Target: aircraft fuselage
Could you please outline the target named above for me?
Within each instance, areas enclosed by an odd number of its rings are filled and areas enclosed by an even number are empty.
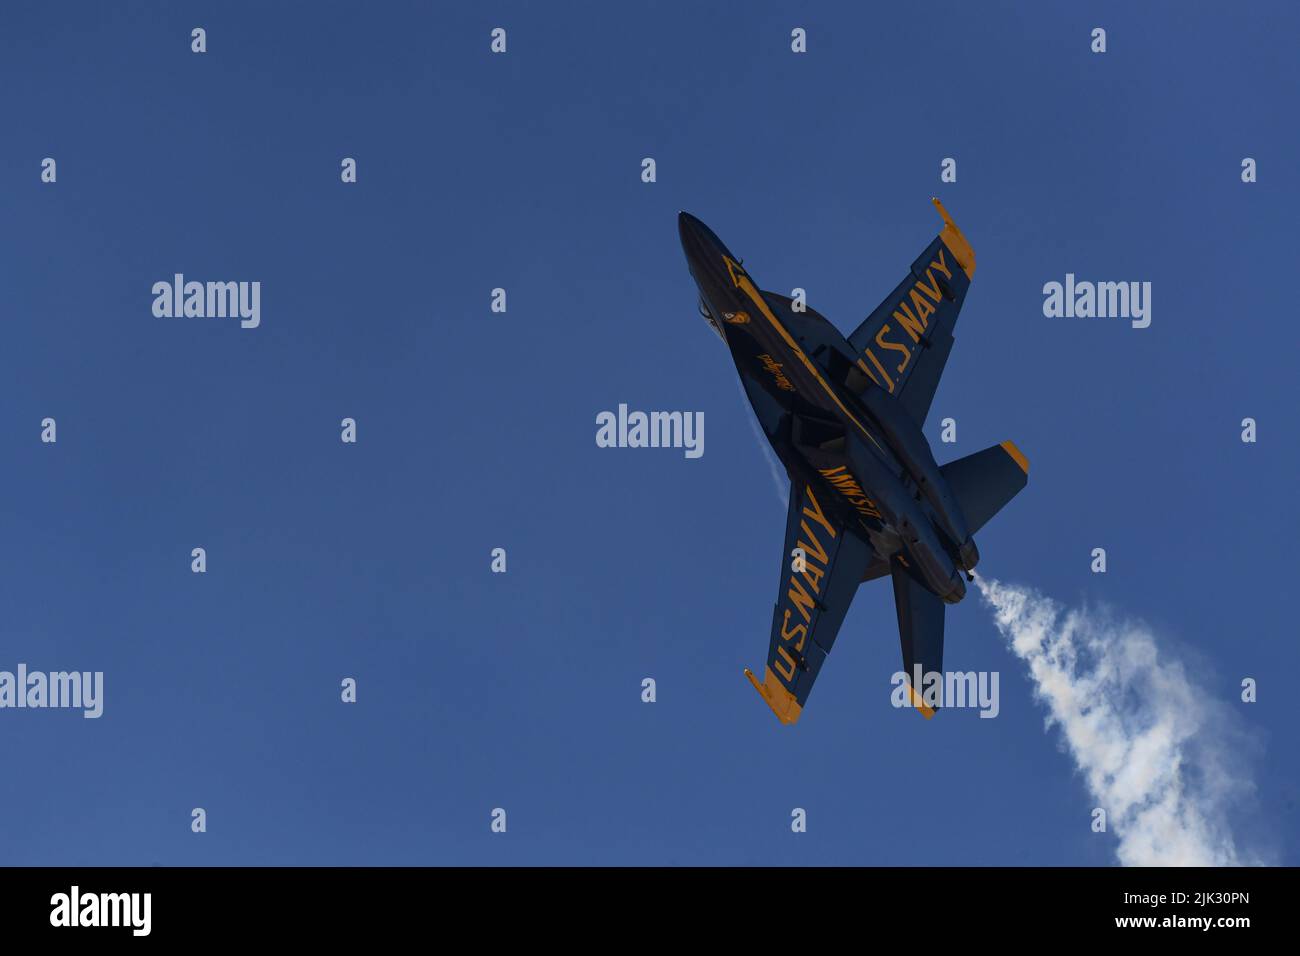
[[[708,320],[727,345],[767,437],[791,473],[816,485],[822,506],[835,512],[846,525],[859,528],[881,559],[898,561],[914,579],[948,603],[960,601],[966,590],[961,571],[973,568],[979,556],[959,508],[919,427],[902,413],[894,399],[872,383],[874,377],[835,327],[813,311],[795,312],[782,297],[762,292],[737,259],[705,224],[684,212],[678,217],[681,241]]]

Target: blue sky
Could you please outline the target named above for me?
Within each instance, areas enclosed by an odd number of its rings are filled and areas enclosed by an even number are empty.
[[[767,289],[799,288],[846,334],[878,304],[940,227],[928,197],[939,194],[976,249],[979,267],[928,425],[956,417],[959,442],[935,447],[941,462],[1013,438],[1032,462],[1030,487],[980,535],[982,572],[1145,621],[1249,731],[1257,796],[1232,826],[1279,861],[1297,863],[1298,760],[1289,709],[1299,660],[1291,605],[1297,532],[1293,291],[1298,13],[1284,4],[681,4],[29,4],[0,12],[0,206],[6,340],[0,364],[0,446],[7,493],[0,515],[0,668],[103,670],[105,713],[0,710],[2,864],[1112,864],[1114,838],[1089,831],[1091,798],[975,592],[948,614],[947,666],[1002,672],[1000,717],[951,710],[928,722],[888,704],[900,649],[888,586],[862,588],[798,726],[781,728],[740,673],[764,660],[784,518],[725,351],[698,315],[676,232],[679,208],[709,223]],[[595,415],[619,405],[705,412],[705,456],[595,446]],[[178,271],[195,280],[260,280],[262,325],[152,316],[150,286]],[[1153,282],[1153,324],[1043,317],[1042,285],[1065,277]],[[1236,703],[1244,676],[1260,680],[1259,703]],[[489,833],[491,808],[508,810],[508,834]],[[1244,416],[1259,420],[1258,444],[1238,440]],[[358,444],[339,442],[341,418],[358,420]],[[508,53],[488,52],[494,26],[508,29]],[[1108,29],[1108,53],[1089,52],[1092,27]],[[192,27],[206,27],[209,53],[190,53]],[[358,159],[357,184],[339,182],[342,157]],[[1092,548],[1107,548],[1109,572],[1089,573]],[[808,810],[808,833],[790,833],[791,808]],[[789,52],[794,26],[808,30],[808,54]],[[208,573],[190,573],[190,549],[207,549]],[[208,833],[190,833],[192,807],[208,810]],[[58,444],[39,442],[44,417],[58,420]],[[338,700],[345,676],[359,681],[355,706]],[[489,573],[494,547],[507,548],[508,573]],[[58,183],[38,181],[45,156],[58,160]],[[1259,182],[1239,181],[1245,156],[1258,159]],[[946,156],[958,159],[958,182],[938,182]],[[496,286],[507,288],[508,312],[488,311]],[[658,681],[658,703],[639,700],[645,676]],[[645,156],[656,158],[658,182],[639,181]]]

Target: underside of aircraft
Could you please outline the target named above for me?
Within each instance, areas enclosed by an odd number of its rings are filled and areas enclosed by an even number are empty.
[[[939,467],[921,430],[954,342],[953,330],[975,271],[974,251],[941,204],[933,200],[945,225],[883,302],[847,337],[816,311],[781,294],[760,290],[743,266],[707,226],[685,212],[678,218],[682,244],[700,295],[700,312],[727,345],[762,430],[785,466],[791,482],[779,586],[763,679],[746,669],[745,674],[782,723],[796,723],[860,584],[887,576],[891,579],[910,702],[929,718],[940,702],[926,692],[925,675],[943,673],[945,604],[960,601],[980,554],[972,536],[1027,484],[1028,461],[1009,440]]]

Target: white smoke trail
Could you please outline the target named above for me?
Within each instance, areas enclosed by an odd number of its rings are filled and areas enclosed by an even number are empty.
[[[1106,810],[1108,828],[1118,839],[1118,858],[1121,865],[1239,865],[1259,862],[1237,848],[1226,821],[1234,800],[1254,790],[1249,776],[1242,772],[1229,740],[1237,736],[1235,715],[1192,683],[1182,663],[1159,650],[1151,630],[1142,622],[1117,620],[1098,610],[1069,610],[1028,589],[977,576],[982,597],[993,610],[998,629],[1028,667],[1037,699],[1048,707],[1048,726],[1056,724],[1097,805]]]
[[[745,392],[737,377],[737,384],[744,401],[745,415],[766,459],[776,490],[777,496],[784,512],[788,507],[789,479],[776,457],[767,438],[759,426],[748,397]]]

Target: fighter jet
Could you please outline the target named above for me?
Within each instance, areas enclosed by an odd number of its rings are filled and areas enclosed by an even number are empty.
[[[791,484],[778,592],[763,680],[745,668],[745,675],[784,725],[797,722],[860,583],[891,578],[910,703],[929,719],[939,704],[925,675],[942,674],[945,605],[961,601],[980,556],[973,535],[1027,484],[1028,460],[1010,440],[939,467],[921,430],[954,341],[952,331],[976,269],[974,250],[937,199],[933,200],[944,226],[914,262],[902,281],[847,339],[823,315],[783,295],[761,290],[738,259],[702,221],[683,211],[679,217],[680,240],[699,295],[699,310],[728,348],[759,424],[787,471]]]

